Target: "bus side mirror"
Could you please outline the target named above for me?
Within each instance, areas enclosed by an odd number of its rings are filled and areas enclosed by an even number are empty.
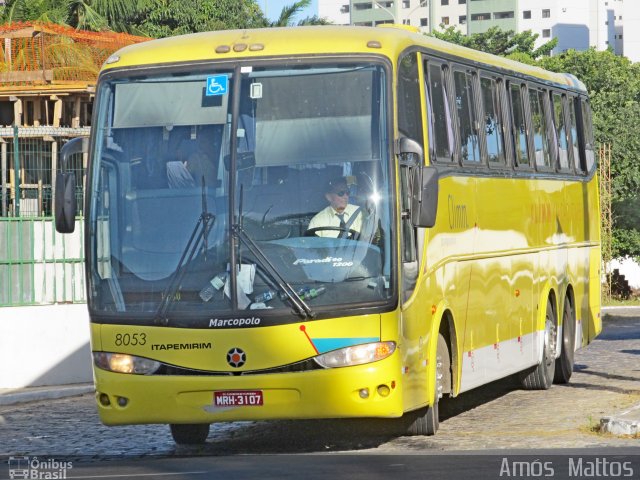
[[[413,166],[422,165],[424,153],[420,144],[416,141],[408,137],[400,137],[399,145],[400,161],[402,165],[409,166]]]
[[[72,155],[87,151],[87,139],[83,137],[77,137],[67,142],[61,149],[60,162],[60,170],[57,172],[55,182],[55,199],[54,210],[56,229],[59,233],[71,233],[75,230],[76,204],[76,197],[75,199],[76,187],[75,174],[67,170],[69,159]]]
[[[432,166],[421,166],[415,168],[412,180],[411,199],[411,218],[412,224],[416,227],[429,228],[434,226],[436,220],[438,200],[438,188],[439,182],[437,169]]]

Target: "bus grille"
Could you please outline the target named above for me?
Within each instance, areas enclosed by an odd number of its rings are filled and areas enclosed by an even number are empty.
[[[312,359],[308,359],[303,361],[287,365],[265,369],[244,371],[210,371],[184,368],[175,366],[166,365],[155,375],[202,376],[228,376],[274,374],[285,373],[291,373],[324,369]]]

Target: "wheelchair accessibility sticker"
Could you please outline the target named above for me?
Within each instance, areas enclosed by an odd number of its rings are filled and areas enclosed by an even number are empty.
[[[205,96],[219,96],[224,95],[228,93],[228,75],[213,75],[207,77],[206,82],[206,89]]]

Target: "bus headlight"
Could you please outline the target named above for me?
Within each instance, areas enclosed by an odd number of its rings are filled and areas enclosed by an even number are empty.
[[[93,355],[95,365],[102,369],[118,373],[146,375],[155,373],[160,367],[162,363],[149,359],[126,354],[103,352],[94,352]]]
[[[387,341],[389,342],[378,342],[347,347],[322,354],[313,359],[320,365],[325,368],[333,368],[358,365],[369,363],[381,360],[390,356],[395,350],[396,346],[395,342]]]

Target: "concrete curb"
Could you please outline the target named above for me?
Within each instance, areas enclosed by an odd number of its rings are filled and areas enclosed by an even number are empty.
[[[600,430],[603,432],[607,432],[616,435],[640,436],[640,404],[638,404],[628,410],[614,416],[604,417],[600,420]]]
[[[36,401],[40,401],[48,399],[55,399],[73,396],[77,396],[88,393],[92,393],[95,389],[93,384],[76,384],[72,385],[68,385],[45,387],[36,387],[16,389],[0,389],[0,406],[4,406]]]

